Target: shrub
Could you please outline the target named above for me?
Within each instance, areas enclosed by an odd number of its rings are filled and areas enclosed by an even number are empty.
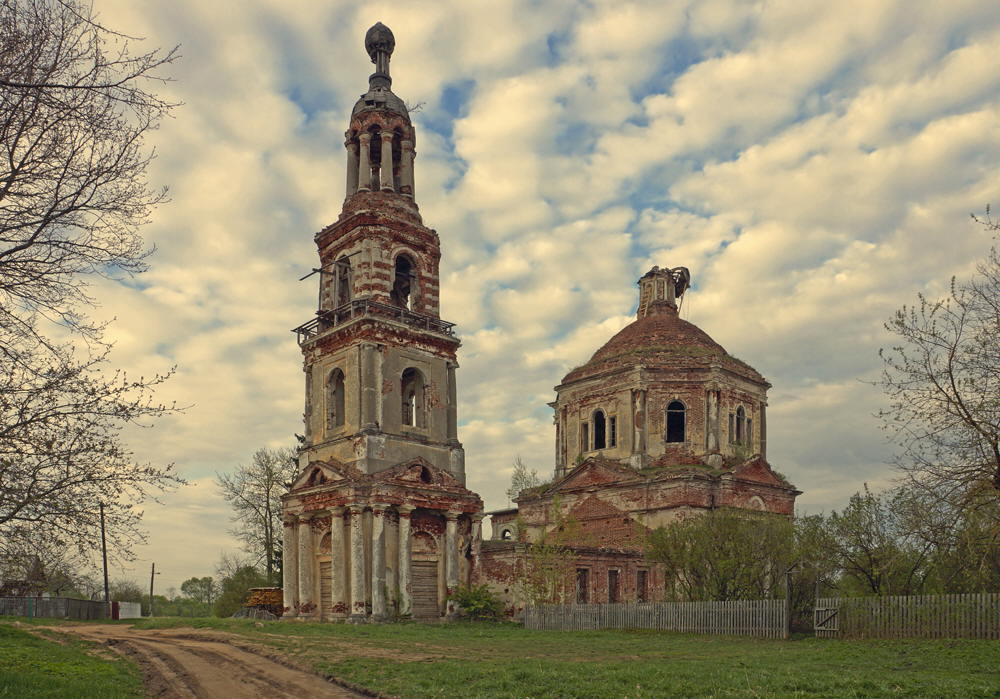
[[[450,595],[450,599],[456,602],[462,615],[475,620],[497,620],[502,616],[504,609],[503,603],[490,590],[486,584],[479,585],[459,586],[455,592]]]

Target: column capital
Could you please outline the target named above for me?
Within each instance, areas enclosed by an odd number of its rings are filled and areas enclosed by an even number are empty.
[[[297,516],[292,514],[285,514],[282,519],[284,527],[294,527],[297,523]]]
[[[383,142],[387,141],[391,142],[394,136],[393,131],[384,130],[380,132],[380,136]]]
[[[386,511],[390,506],[385,503],[374,503],[370,505],[374,515],[380,517],[384,515]]]
[[[462,513],[461,511],[447,510],[444,514],[445,518],[449,521],[453,521],[457,520]]]
[[[319,514],[316,512],[302,512],[298,517],[298,521],[299,525],[307,523],[316,516]]]
[[[400,517],[405,517],[409,518],[414,510],[416,509],[414,506],[406,504],[402,504],[397,506],[397,511]]]
[[[474,513],[470,515],[471,520],[475,523],[480,523],[484,519],[485,515],[484,513]]]
[[[362,503],[356,503],[350,504],[346,508],[350,511],[351,515],[359,515],[363,512],[366,507],[366,505]]]
[[[336,506],[328,508],[328,513],[333,517],[341,517],[344,515],[345,507],[339,506]]]
[[[368,132],[362,132],[358,137],[360,142],[366,143],[370,142],[371,138],[371,134]]]

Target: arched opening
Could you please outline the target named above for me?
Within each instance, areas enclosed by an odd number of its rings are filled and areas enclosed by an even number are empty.
[[[666,414],[666,441],[669,443],[681,443],[685,442],[686,436],[686,409],[683,403],[679,401],[674,401],[668,404]]]
[[[432,476],[430,471],[426,466],[421,467],[420,474],[420,481],[423,483],[428,484],[432,483]]]
[[[500,536],[501,540],[512,540],[513,536],[512,531],[508,528],[504,528],[501,532]]]
[[[335,429],[343,426],[345,422],[345,379],[344,372],[338,368],[332,371],[328,377],[326,402],[327,412],[327,429]]]
[[[351,280],[351,266],[348,258],[344,257],[337,261],[336,266],[335,287],[336,285],[335,298],[335,306],[339,307],[350,302],[352,297]]]
[[[395,261],[395,267],[393,287],[391,293],[391,300],[394,305],[411,310],[413,301],[413,289],[415,276],[415,267],[411,259],[406,255],[399,255]]]
[[[401,375],[401,421],[404,426],[425,427],[424,410],[424,379],[420,371],[414,368],[407,368]]]
[[[735,428],[735,441],[739,444],[744,444],[746,441],[746,414],[743,406],[739,406],[736,411]]]
[[[606,448],[606,419],[603,411],[598,410],[593,413],[594,437],[594,450]]]
[[[380,188],[379,175],[380,171],[381,155],[381,131],[376,125],[370,129],[371,137],[369,144],[369,161],[370,167],[368,187],[372,190],[377,192]]]

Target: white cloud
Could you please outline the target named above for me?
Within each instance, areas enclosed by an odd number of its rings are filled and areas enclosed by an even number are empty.
[[[1000,33],[994,3],[870,0],[825,4],[725,0],[691,3],[420,1],[365,4],[288,2],[143,4],[100,0],[105,22],[160,46],[181,43],[184,56],[165,91],[184,103],[155,135],[154,183],[170,184],[173,202],[158,210],[145,235],[159,247],[148,272],[129,287],[104,281],[96,286],[104,317],[115,317],[116,363],[147,375],[178,364],[162,396],[194,407],[132,437],[143,458],[173,462],[199,484],[146,509],[152,544],[139,553],[184,577],[211,573],[219,548],[229,546],[225,505],[209,486],[213,472],[234,468],[258,446],[286,444],[301,427],[301,358],[288,329],[310,318],[315,306],[315,280],[297,282],[317,261],[312,234],[339,214],[344,185],[343,130],[372,67],[362,47],[363,32],[378,19],[392,27],[398,42],[392,65],[395,92],[412,104],[418,103],[417,199],[426,222],[442,239],[442,313],[461,333],[460,418],[470,483],[492,508],[500,506],[515,454],[546,476],[552,469],[551,388],[632,318],[636,278],[653,264],[690,267],[696,284],[685,300],[684,314],[774,382],[769,409],[769,456],[803,491],[804,508],[835,508],[865,481],[883,484],[891,474],[873,418],[878,392],[857,380],[874,376],[885,317],[921,290],[940,294],[952,274],[966,274],[989,242],[966,216],[998,198],[998,79],[993,55]],[[457,114],[443,101],[446,89],[465,98]]]

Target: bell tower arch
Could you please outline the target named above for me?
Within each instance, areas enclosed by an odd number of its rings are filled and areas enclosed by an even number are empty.
[[[300,451],[300,464],[333,459],[371,474],[418,457],[449,472],[465,484],[464,451],[457,435],[456,377],[458,341],[452,325],[439,317],[439,234],[424,225],[414,195],[415,131],[404,102],[391,91],[390,61],[395,45],[394,35],[379,22],[366,33],[365,47],[375,67],[367,91],[355,104],[345,136],[347,174],[345,200],[338,219],[315,235],[319,258],[319,300],[315,317],[295,329],[303,355],[306,380],[305,432]]]

